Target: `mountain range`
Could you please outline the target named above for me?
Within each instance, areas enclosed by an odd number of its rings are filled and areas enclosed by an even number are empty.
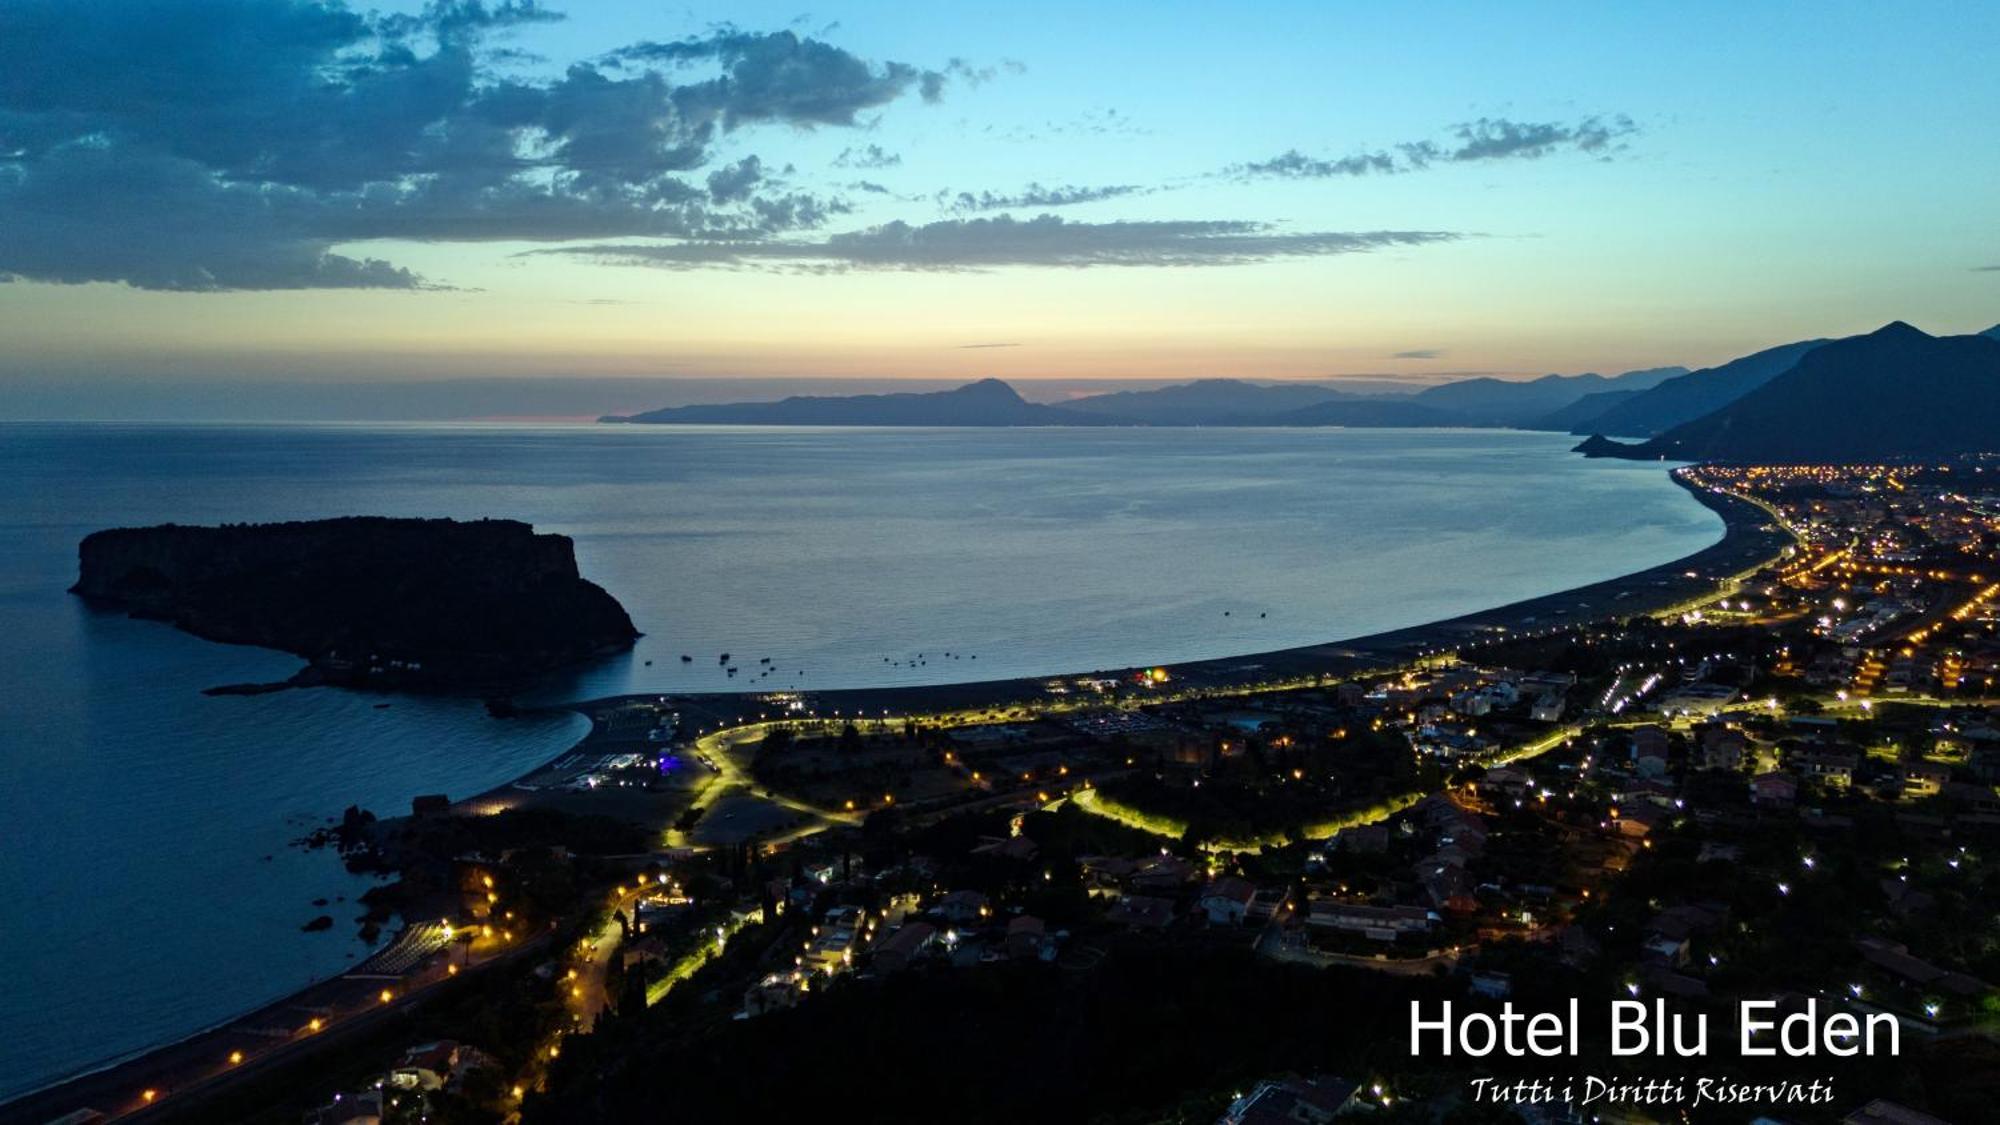
[[[1103,417],[1124,424],[1167,425],[1173,426],[1225,424],[1220,419],[1254,419],[1271,417],[1332,402],[1363,401],[1362,396],[1318,384],[1256,384],[1234,379],[1217,378],[1141,391],[1122,391],[1066,400],[1061,408]]]
[[[1550,375],[1526,382],[1480,377],[1434,386],[1412,397],[1419,404],[1453,413],[1466,420],[1465,424],[1523,428],[1588,396],[1650,389],[1671,378],[1688,374],[1688,368],[1678,366],[1628,372],[1611,378],[1593,373],[1573,376]]]
[[[1981,335],[1935,337],[1898,320],[1870,334],[1819,344],[1804,351],[1793,366],[1717,409],[1670,428],[1642,444],[1624,445],[1596,435],[1577,448],[1588,455],[1654,459],[1781,463],[1835,463],[2000,450],[2000,326]]]
[[[1323,385],[1298,383],[1260,384],[1232,379],[1207,379],[1142,391],[1122,391],[1078,397],[1055,404],[1030,403],[1000,379],[985,379],[948,391],[836,396],[794,396],[775,401],[690,405],[602,419],[621,423],[927,426],[1328,426],[1406,427],[1421,426],[1524,426],[1586,395],[1611,388],[1635,392],[1687,371],[1677,367],[1627,373],[1616,377],[1552,375],[1523,383],[1481,377],[1432,387],[1413,394],[1360,394]]]
[[[778,401],[695,405],[661,409],[625,417],[609,416],[601,421],[641,423],[838,426],[1084,426],[1121,424],[1110,417],[1027,402],[1007,383],[990,377],[952,390],[842,396],[791,396]]]
[[[1628,437],[1650,437],[1719,409],[1791,369],[1805,354],[1828,341],[1816,339],[1769,348],[1718,366],[1666,379],[1648,390],[1614,401],[1599,401],[1597,395],[1573,405],[1570,416],[1559,419],[1568,424],[1535,427],[1564,429],[1579,434],[1599,433]],[[1588,404],[1603,406],[1600,410],[1575,410]]]
[[[1934,337],[1898,321],[1873,333],[1839,340],[1813,339],[1775,346],[1702,371],[1669,366],[1616,375],[1552,375],[1528,381],[1473,378],[1431,387],[1413,394],[1364,394],[1326,385],[1207,379],[1148,390],[1094,394],[1051,404],[1030,403],[1000,379],[985,379],[948,391],[841,396],[795,396],[776,401],[685,406],[602,420],[606,422],[847,426],[1200,426],[1493,427],[1550,430],[1591,436],[1578,449],[1588,455],[1653,459],[1780,461],[1924,456],[2000,449],[2000,325],[1977,336]],[[1606,436],[1643,439],[1631,445]]]

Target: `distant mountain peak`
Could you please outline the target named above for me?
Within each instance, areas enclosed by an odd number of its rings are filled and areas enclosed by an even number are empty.
[[[1340,391],[1316,384],[1282,382],[1264,385],[1228,377],[1211,377],[1144,390],[1123,390],[1066,400],[1062,408],[1082,412],[1128,424],[1161,425],[1234,425],[1249,424],[1322,402],[1352,397]]]
[[[1701,371],[1680,373],[1638,393],[1620,399],[1599,394],[1579,401],[1574,416],[1552,415],[1551,421],[1571,420],[1570,432],[1580,436],[1596,432],[1632,437],[1649,437],[1702,416],[1739,398],[1795,366],[1802,356],[1828,341],[1816,339],[1771,347]],[[1588,408],[1594,402],[1606,408],[1593,416]]]
[[[1549,428],[1545,420],[1571,408],[1587,396],[1620,391],[1640,391],[1687,372],[1677,366],[1629,371],[1611,378],[1594,372],[1574,375],[1550,374],[1526,380],[1507,380],[1484,376],[1434,386],[1417,393],[1412,400],[1457,415],[1461,424]],[[1567,421],[1553,428],[1567,428]]]
[[[989,377],[980,379],[955,389],[954,394],[987,398],[1004,399],[1017,402],[1024,401],[1016,390],[1009,384],[998,378]]]
[[[1109,425],[1105,418],[1076,414],[1055,407],[1027,402],[1007,382],[989,377],[950,390],[835,396],[795,396],[776,401],[692,405],[662,409],[625,417],[606,417],[607,422],[694,424],[878,426],[886,425],[949,426]]]
[[[1595,455],[1780,464],[1819,464],[1903,458],[1933,458],[2000,450],[2000,351],[1991,340],[1970,336],[1934,337],[1899,321],[1867,334],[1825,343],[1804,354],[1793,368],[1713,412],[1677,426],[1636,447],[1595,442],[1582,452]]]

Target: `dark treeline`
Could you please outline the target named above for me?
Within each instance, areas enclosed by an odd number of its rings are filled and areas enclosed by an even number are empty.
[[[1442,996],[1455,989],[1440,981],[1355,971],[1321,971],[1260,961],[1249,955],[1126,947],[1089,973],[1013,965],[904,974],[884,981],[844,983],[807,1005],[744,1022],[703,1020],[697,1002],[664,1004],[612,1033],[619,1039],[565,1051],[557,1096],[532,1101],[525,1122],[868,1120],[878,1122],[1152,1121],[1196,1090],[1220,1096],[1261,1076],[1281,1072],[1366,1074],[1374,1065],[1407,1067],[1399,1045],[1407,998]]]

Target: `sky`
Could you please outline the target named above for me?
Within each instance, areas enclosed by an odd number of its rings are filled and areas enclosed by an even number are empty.
[[[517,380],[577,389],[579,412],[652,406],[669,379],[700,399],[753,380],[942,385],[990,375],[1057,388],[1193,378],[1439,380],[1714,363],[1787,340],[1862,332],[1898,318],[1937,333],[1980,331],[2000,320],[2000,149],[1989,136],[2000,98],[2000,6],[1981,4],[1007,4],[726,4],[464,2],[357,7],[329,0],[0,0],[0,415],[98,413],[119,402],[198,403],[326,385],[417,388]]]

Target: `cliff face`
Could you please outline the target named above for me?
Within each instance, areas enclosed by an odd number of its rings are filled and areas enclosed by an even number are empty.
[[[624,609],[606,591],[580,577],[569,538],[536,532],[521,522],[348,518],[334,520],[214,527],[163,526],[99,531],[80,543],[80,577],[71,592],[172,624],[206,639],[281,649],[306,658],[320,677],[334,682],[443,688],[469,687],[528,678],[556,667],[629,648],[638,635]]]

